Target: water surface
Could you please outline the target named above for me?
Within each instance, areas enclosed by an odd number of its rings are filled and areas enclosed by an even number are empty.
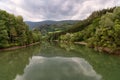
[[[120,75],[119,77],[120,71],[120,56],[109,55],[97,52],[84,46],[80,45],[67,44],[47,43],[42,43],[42,44],[21,49],[10,51],[4,51],[0,52],[0,80],[120,80]]]

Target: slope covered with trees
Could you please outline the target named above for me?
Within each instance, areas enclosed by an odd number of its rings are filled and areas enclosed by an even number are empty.
[[[38,30],[30,31],[28,27],[28,25],[26,25],[23,21],[23,20],[22,16],[15,16],[12,14],[7,13],[6,11],[0,10],[0,48],[3,48],[15,46],[21,46],[30,44],[36,42],[40,40],[40,32]]]
[[[68,20],[58,21],[48,20],[44,20],[46,21],[35,22],[29,21],[25,21],[26,24],[28,24],[30,29],[33,29],[38,28],[40,31],[44,29],[45,30],[48,32],[51,31],[55,31],[56,29],[56,28],[61,30],[62,29],[66,29],[67,27],[70,28],[68,27],[78,22],[80,20]],[[69,26],[66,26],[67,25]]]
[[[59,21],[45,20],[47,21],[35,22],[25,21],[27,25],[28,24],[30,29],[32,30],[36,29],[40,31],[42,35],[43,36],[47,36],[50,32],[50,35],[53,31],[54,33],[57,32],[61,32],[70,28],[75,24],[80,21],[78,20],[67,20]]]
[[[83,30],[89,26],[91,24],[95,25],[93,26],[97,26],[100,24],[98,24],[101,16],[106,14],[108,12],[112,13],[115,8],[114,6],[113,8],[100,10],[101,11],[95,11],[86,19],[80,21],[73,25],[72,27],[60,32],[54,32],[50,34],[49,35],[48,41],[49,40],[54,39],[52,40],[57,39],[59,39],[60,35],[65,35],[67,33],[74,33],[79,32]],[[81,34],[80,33],[80,35],[81,35]]]
[[[88,18],[82,21],[81,21],[75,25],[71,28],[62,32],[56,33],[57,34],[52,34],[52,36],[58,35],[57,36],[57,38],[55,36],[54,38],[52,37],[53,40],[58,39],[58,40],[62,41],[73,42],[78,42],[83,41],[87,43],[87,46],[96,48],[96,49],[100,48],[101,49],[107,49],[105,50],[111,53],[114,53],[112,52],[116,51],[116,53],[120,53],[119,51],[120,49],[120,7],[113,7],[115,8],[105,9],[104,9],[100,11],[96,11],[91,14]],[[51,38],[50,36],[49,39]]]

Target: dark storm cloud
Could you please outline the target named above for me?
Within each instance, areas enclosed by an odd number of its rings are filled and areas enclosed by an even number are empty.
[[[22,15],[24,18],[24,20],[36,21],[45,20],[64,20],[68,19],[72,20],[79,19],[83,19],[90,15],[91,12],[95,10],[99,10],[99,9],[111,7],[116,6],[114,5],[120,5],[120,4],[119,4],[120,0],[0,0],[0,9],[3,9],[9,11],[7,12],[14,13],[16,15]]]

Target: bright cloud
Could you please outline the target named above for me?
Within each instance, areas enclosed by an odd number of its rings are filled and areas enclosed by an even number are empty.
[[[34,21],[51,20],[78,20],[83,19],[90,15],[93,11],[111,7],[118,5],[119,7],[120,3],[120,0],[0,0],[0,9],[6,10],[7,12],[12,13],[16,15],[22,15],[25,21]]]

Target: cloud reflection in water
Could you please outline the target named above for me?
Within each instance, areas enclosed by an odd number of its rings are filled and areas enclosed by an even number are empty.
[[[15,79],[16,80],[101,80],[101,76],[95,72],[90,64],[82,58],[72,57],[73,58],[57,57],[52,57],[50,58],[38,56],[34,56],[34,58],[33,56],[31,60],[30,58],[30,61],[29,66],[28,64],[24,70],[24,74],[22,75],[17,75]]]

